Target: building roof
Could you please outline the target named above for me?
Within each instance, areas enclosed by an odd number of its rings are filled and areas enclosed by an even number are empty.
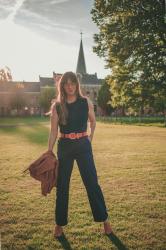
[[[89,85],[91,84],[93,85],[98,84],[102,84],[102,79],[98,79],[97,77],[97,73],[93,74],[88,74],[86,70],[85,58],[84,55],[82,39],[82,31],[81,33],[81,37],[79,53],[78,58],[77,64],[76,73],[79,79],[81,84]]]
[[[47,86],[45,85],[52,86],[54,85],[54,81],[53,77],[43,77],[39,76],[40,85],[43,86]]]
[[[10,81],[6,82],[1,82],[0,85],[0,92],[13,91],[17,90],[15,89],[20,89],[21,91],[21,89],[25,92],[40,92],[40,83],[38,82],[33,82],[17,81]]]
[[[83,84],[87,85],[90,84],[96,85],[101,84],[102,84],[103,79],[98,79],[97,74],[98,73],[93,74],[89,74],[85,73],[87,74],[79,74],[80,83]]]
[[[83,48],[82,37],[81,39],[79,52],[77,64],[76,73],[86,74],[86,67],[84,53]]]
[[[27,92],[40,92],[40,82],[19,82],[22,83],[24,86],[24,91]]]

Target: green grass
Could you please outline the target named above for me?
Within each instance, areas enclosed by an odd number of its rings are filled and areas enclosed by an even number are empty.
[[[30,116],[32,117],[29,116],[25,117],[1,117],[0,120],[0,125],[2,126],[4,125],[9,126],[13,125],[11,126],[18,125],[16,126],[21,125],[26,125],[28,124],[35,125],[39,123],[49,121],[49,116],[41,116],[43,117],[37,116],[36,117]]]
[[[134,124],[144,126],[153,126],[166,127],[165,119],[164,116],[152,117],[153,116],[145,117],[146,116],[139,118],[141,117],[133,116],[119,116],[115,117],[109,116],[96,116],[96,120],[102,122],[104,122],[116,124]],[[32,125],[36,125],[36,123],[40,123],[45,122],[50,120],[49,116],[41,116],[43,117],[37,116],[38,117],[30,116],[26,117],[6,117],[0,118],[0,125],[1,127],[6,126],[17,126],[30,124]]]
[[[144,117],[146,116],[139,118],[141,117],[125,116],[124,117],[122,116],[113,117],[109,116],[100,116],[99,118],[98,116],[96,120],[102,122],[106,123],[121,124],[132,124],[130,125],[136,124],[140,126],[151,126],[166,127],[166,118],[164,116],[154,117]]]
[[[17,124],[25,126],[11,127],[0,127],[0,161],[1,187],[0,191],[1,203],[1,235],[2,249],[30,250],[50,250],[59,249],[90,250],[103,250],[116,249],[123,245],[128,249],[165,249],[166,236],[165,223],[165,213],[166,201],[165,197],[166,147],[166,134],[164,128],[152,126],[143,126],[97,122],[96,128],[92,144],[94,158],[98,175],[98,179],[104,195],[110,219],[115,236],[110,238],[102,234],[103,225],[99,222],[94,222],[85,189],[75,162],[70,185],[69,212],[69,222],[67,226],[63,227],[66,239],[61,242],[54,239],[52,235],[54,224],[55,192],[55,187],[47,197],[41,195],[40,183],[28,175],[23,175],[22,171],[47,148],[49,129],[50,126],[48,118],[36,119],[25,119],[13,120],[8,118],[8,124]],[[56,143],[53,151],[56,153]],[[33,126],[29,125],[33,122]]]

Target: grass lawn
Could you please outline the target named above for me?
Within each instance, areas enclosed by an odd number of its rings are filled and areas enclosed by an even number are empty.
[[[166,173],[166,131],[164,127],[105,123],[97,121],[95,133],[92,143],[94,158],[98,175],[98,179],[104,195],[110,219],[114,232],[114,236],[108,237],[102,234],[103,224],[100,222],[94,222],[91,211],[86,192],[75,161],[70,184],[69,212],[68,225],[63,227],[66,239],[61,242],[53,238],[55,199],[55,187],[47,197],[41,195],[40,183],[28,175],[23,175],[22,171],[35,159],[42,153],[47,150],[49,130],[49,118],[39,119],[32,119],[22,118],[13,120],[8,118],[0,120],[0,124],[14,124],[18,123],[23,126],[0,127],[0,162],[1,186],[0,190],[1,204],[1,236],[2,250],[51,250],[60,249],[87,250],[134,249],[151,249],[155,250],[160,249],[166,249],[166,231],[165,220],[166,200],[165,195]],[[53,150],[56,154],[56,142]],[[33,126],[29,125],[33,122]]]

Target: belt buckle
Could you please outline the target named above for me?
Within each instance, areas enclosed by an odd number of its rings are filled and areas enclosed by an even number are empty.
[[[76,135],[75,137],[75,133],[70,133],[69,137],[71,138],[69,139],[75,139]]]

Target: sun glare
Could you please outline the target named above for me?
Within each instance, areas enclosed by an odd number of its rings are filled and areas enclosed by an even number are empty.
[[[72,56],[74,52],[74,48],[67,52],[67,48],[64,46],[55,42],[42,37],[27,29],[8,20],[5,20],[0,22],[1,38],[1,45],[0,47],[1,61],[5,65],[9,66],[13,72],[17,71],[17,76],[18,74],[20,80],[28,77],[31,79],[37,78],[39,74],[48,74],[48,72],[51,74],[53,70],[61,71],[61,68],[64,68],[64,59],[65,53],[66,52]]]

